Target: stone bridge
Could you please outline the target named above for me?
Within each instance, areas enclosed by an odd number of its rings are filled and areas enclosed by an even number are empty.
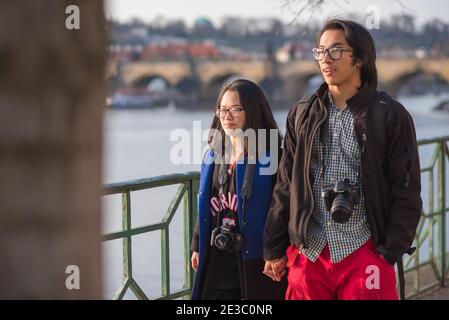
[[[304,94],[311,79],[320,75],[317,65],[313,60],[297,60],[292,62],[280,63],[275,65],[262,61],[245,62],[219,61],[198,62],[193,65],[185,62],[145,63],[141,62],[127,64],[120,67],[120,71],[124,85],[137,87],[146,86],[153,80],[157,78],[164,80],[168,86],[176,88],[185,94],[194,96],[201,99],[215,99],[223,82],[232,77],[244,77],[260,84],[272,99],[296,100]],[[387,91],[394,96],[409,79],[421,74],[435,75],[449,83],[449,58],[436,60],[400,59],[379,59],[377,63],[380,88]],[[277,77],[273,77],[275,73]]]

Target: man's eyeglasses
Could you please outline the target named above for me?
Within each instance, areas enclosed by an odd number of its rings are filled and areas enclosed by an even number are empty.
[[[320,61],[324,59],[326,53],[327,51],[328,56],[333,60],[340,60],[342,55],[343,50],[344,51],[353,52],[353,50],[340,47],[333,47],[328,49],[322,48],[315,48],[311,51],[313,51],[313,56],[316,61]]]
[[[234,107],[228,108],[217,108],[216,111],[216,116],[220,118],[225,118],[227,112],[229,112],[232,118],[238,117],[240,114],[244,109],[245,108],[235,106]]]

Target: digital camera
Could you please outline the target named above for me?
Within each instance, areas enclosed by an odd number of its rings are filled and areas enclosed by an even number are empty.
[[[354,205],[360,201],[360,196],[359,185],[356,183],[351,184],[348,178],[341,181],[337,181],[334,185],[330,185],[326,187],[322,190],[322,196],[324,203],[325,209],[330,212],[332,218],[335,222],[340,223],[346,223],[351,218]]]
[[[219,249],[230,252],[240,252],[242,249],[243,235],[237,232],[235,226],[231,225],[225,225],[213,229],[211,236],[211,246],[214,246]]]

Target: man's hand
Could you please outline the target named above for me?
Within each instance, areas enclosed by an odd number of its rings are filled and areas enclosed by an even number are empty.
[[[280,258],[272,260],[266,260],[265,265],[263,273],[274,281],[281,281],[282,277],[285,275],[286,271],[287,257],[285,256]]]
[[[192,267],[193,268],[195,272],[197,272],[199,257],[199,256],[198,252],[193,252],[191,257],[191,261]]]

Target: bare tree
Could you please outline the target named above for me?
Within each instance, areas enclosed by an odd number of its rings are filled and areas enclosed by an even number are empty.
[[[291,24],[297,21],[297,20],[303,13],[308,12],[309,16],[309,22],[312,17],[324,7],[329,4],[333,4],[339,8],[344,12],[347,13],[345,6],[351,5],[351,0],[276,0],[280,5],[281,9],[293,14],[293,17],[290,23]],[[407,6],[405,6],[401,0],[393,0],[404,10],[411,11]]]

